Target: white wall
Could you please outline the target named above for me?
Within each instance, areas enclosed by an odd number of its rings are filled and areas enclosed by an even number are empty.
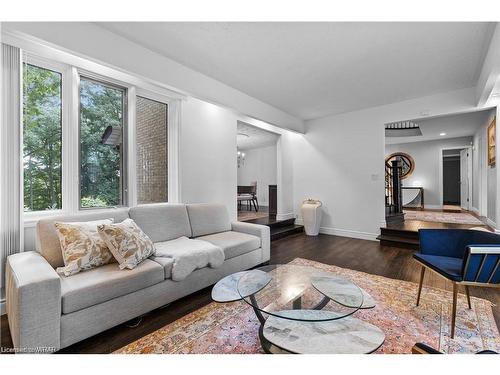
[[[407,119],[418,119],[424,110],[433,116],[472,111],[475,107],[475,89],[471,88],[416,99],[310,121],[306,121],[306,134],[292,140],[294,194],[295,212],[299,213],[301,202],[309,196],[323,200],[324,217],[321,232],[370,239],[374,239],[379,232],[379,227],[385,222],[384,203],[384,159],[385,151],[384,128],[385,123]]]
[[[237,171],[238,179],[237,177],[238,185],[250,185],[250,182],[257,181],[257,196],[259,205],[268,206],[268,186],[277,184],[277,146],[275,145],[265,147],[243,150],[245,154],[245,161]]]
[[[496,204],[498,196],[497,185],[497,170],[496,166],[488,166],[487,161],[487,129],[496,114],[496,110],[492,109],[487,119],[482,126],[478,129],[473,138],[474,146],[474,155],[476,156],[478,169],[477,178],[473,186],[473,190],[477,190],[477,195],[473,192],[473,204],[480,214],[487,217],[491,222],[489,223],[496,223],[496,219],[497,215],[496,210]]]
[[[395,152],[403,152],[408,154],[415,160],[415,168],[412,174],[403,180],[403,186],[422,186],[424,189],[424,200],[426,208],[441,208],[442,202],[441,177],[440,162],[442,158],[442,149],[470,146],[473,139],[472,137],[462,137],[460,138],[450,138],[431,141],[427,141],[386,145],[386,156]]]
[[[481,160],[482,156],[481,154],[485,152],[480,140],[476,132],[473,137],[472,162],[472,211],[476,212],[477,214],[482,215],[482,207],[481,198],[483,193],[481,190],[481,185],[482,173],[481,169],[484,162],[485,161]]]
[[[231,111],[193,98],[190,98],[182,103],[182,117],[180,135],[180,172],[181,176],[180,193],[181,201],[185,203],[202,202],[215,202],[225,204],[229,211],[232,219],[236,219],[237,214],[236,207],[236,192],[237,168],[235,159],[236,151],[236,133],[238,117]]]
[[[85,22],[8,22],[2,24],[2,30],[7,34],[11,33],[31,36],[67,50],[79,56],[112,66],[165,85],[173,89],[208,102],[214,103],[286,129],[302,132],[304,128],[302,120],[224,84],[212,78],[202,74],[161,55],[132,42],[93,23]]]

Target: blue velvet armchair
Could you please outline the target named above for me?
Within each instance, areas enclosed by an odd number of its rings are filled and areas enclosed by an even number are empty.
[[[416,305],[419,305],[425,271],[427,269],[437,273],[453,283],[453,301],[451,329],[451,338],[454,338],[458,287],[462,284],[465,288],[469,308],[471,308],[469,286],[490,287],[500,287],[500,235],[493,233],[482,231],[463,229],[419,229],[420,253],[413,254],[414,258],[422,265]]]

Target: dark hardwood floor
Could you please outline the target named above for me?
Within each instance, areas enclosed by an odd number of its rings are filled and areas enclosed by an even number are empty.
[[[287,263],[295,258],[300,257],[342,267],[393,278],[417,282],[419,276],[420,268],[411,258],[412,250],[381,246],[378,242],[326,235],[320,235],[316,237],[309,237],[303,234],[298,234],[272,242],[271,257],[271,263]],[[108,353],[118,349],[211,302],[210,293],[211,288],[207,288],[175,302],[161,309],[156,310],[145,315],[140,325],[135,328],[130,328],[123,324],[64,349],[60,353]],[[500,291],[490,288],[471,288],[471,295],[487,299],[494,303],[494,313],[496,322],[500,327]],[[429,271],[423,283],[451,291],[451,284]],[[12,347],[6,318],[4,314],[1,318],[1,347]]]

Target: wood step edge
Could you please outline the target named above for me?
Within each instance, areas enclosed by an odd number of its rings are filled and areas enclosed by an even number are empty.
[[[384,235],[380,235],[376,238],[381,241],[393,242],[397,242],[410,244],[419,245],[419,240],[405,237],[401,237]]]

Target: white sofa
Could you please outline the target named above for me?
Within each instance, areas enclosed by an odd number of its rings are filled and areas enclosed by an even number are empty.
[[[117,209],[113,214],[99,213],[60,217],[40,220],[37,224],[37,250],[15,254],[8,257],[6,267],[6,300],[8,320],[13,343],[17,351],[24,352],[42,351],[51,352],[63,348],[213,284],[225,276],[238,271],[245,270],[266,262],[270,260],[270,227],[242,222],[230,222],[226,208],[220,204],[156,204],[139,206],[128,209]],[[219,269],[206,267],[195,271],[182,281],[171,280],[172,259],[151,257],[132,270],[120,270],[116,262],[67,277],[60,277],[54,269],[63,265],[61,250],[53,221],[86,221],[111,217],[119,222],[128,217],[132,218],[153,241],[158,243],[184,236],[206,240],[221,247],[225,254],[225,261]]]

